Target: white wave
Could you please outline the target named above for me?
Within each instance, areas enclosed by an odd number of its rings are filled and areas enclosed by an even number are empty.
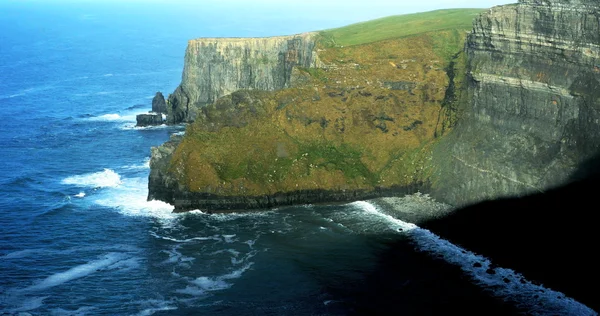
[[[184,267],[190,267],[192,262],[197,259],[193,257],[184,256],[181,252],[178,251],[179,247],[180,246],[175,246],[177,247],[174,247],[170,250],[162,250],[161,253],[164,253],[168,255],[168,259],[164,260],[161,264],[178,264]]]
[[[217,251],[216,251],[209,254],[211,256],[212,256],[225,253],[229,253],[235,257],[239,256],[240,252],[234,249],[222,249]]]
[[[152,315],[157,312],[175,310],[179,309],[175,306],[172,306],[172,302],[168,301],[150,300],[146,301],[140,302],[141,307],[145,309],[134,315],[141,316],[147,316]]]
[[[206,292],[206,291],[198,287],[194,286],[186,286],[186,288],[182,289],[178,289],[174,291],[179,294],[183,294],[193,296],[201,296],[207,293]]]
[[[101,259],[89,262],[72,268],[66,271],[54,274],[39,282],[20,291],[21,292],[27,292],[44,290],[53,287],[60,285],[75,279],[81,278],[113,265],[118,262],[128,258],[123,253],[108,253]]]
[[[100,205],[116,209],[123,215],[137,217],[150,217],[159,218],[165,220],[172,220],[177,218],[178,214],[173,213],[174,207],[166,203],[159,201],[147,201],[148,188],[147,187],[147,178],[124,178],[119,186],[98,195],[98,197],[94,202]]]
[[[75,195],[74,196],[78,198],[83,198],[87,195],[86,194],[85,192],[81,192]]]
[[[21,250],[9,253],[1,257],[0,258],[1,259],[18,259],[27,257],[34,254],[38,254],[40,251],[40,249],[23,249],[25,250]]]
[[[245,272],[252,267],[253,263],[251,262],[241,268],[233,271],[227,274],[215,277],[199,277],[194,280],[190,282],[194,286],[187,286],[185,289],[176,291],[179,293],[193,295],[202,295],[208,292],[224,290],[230,288],[234,284],[226,281],[240,278],[243,274]]]
[[[127,123],[129,124],[125,124],[119,128],[122,130],[152,130],[169,128],[169,126],[165,124],[163,124],[155,126],[147,126],[139,127],[141,126],[136,126],[136,123]]]
[[[223,236],[225,242],[228,243],[232,243],[238,240],[233,238],[237,236],[235,234],[231,235],[222,235],[222,238]]]
[[[115,76],[111,73],[107,73],[109,74],[104,74],[103,77],[110,77]]]
[[[101,172],[73,176],[66,178],[61,181],[62,184],[73,185],[86,187],[99,188],[105,188],[109,187],[113,188],[118,187],[122,183],[120,175],[110,169],[105,169]]]
[[[144,163],[140,164],[123,166],[122,169],[130,170],[134,170],[149,169],[150,167],[150,158],[148,157],[144,159]]]
[[[413,224],[402,221],[379,211],[373,204],[362,201],[349,204],[364,211],[369,214],[383,219],[389,224],[389,228],[395,231],[403,231],[408,234],[421,250],[441,257],[449,263],[457,265],[479,285],[491,291],[494,295],[528,310],[528,314],[535,315],[559,314],[570,315],[597,315],[593,310],[563,294],[525,280],[523,276],[512,270],[498,267],[494,268],[495,274],[490,274],[486,272],[492,265],[490,260],[457,246],[425,229],[420,228]],[[479,268],[475,268],[475,263],[482,264]],[[504,279],[509,280],[508,284]]]
[[[233,266],[239,265],[254,257],[258,252],[256,251],[252,251],[248,253],[243,257],[239,259],[237,258],[239,254],[240,253],[231,253],[235,256],[231,257],[231,262]]]
[[[109,113],[111,114],[106,114],[94,117],[87,118],[87,120],[94,121],[131,121],[135,122],[136,120],[136,115],[140,113],[135,114],[131,114],[123,115],[115,113]]]
[[[278,214],[273,210],[269,210],[267,211],[257,211],[237,213],[220,213],[208,214],[211,220],[222,222],[233,221],[242,218],[263,218]]]
[[[172,241],[178,243],[188,243],[194,241],[203,241],[210,240],[221,241],[222,239],[218,237],[218,235],[203,237],[196,237],[185,239],[177,239],[169,237],[160,236],[154,232],[150,232],[150,236],[151,235],[156,238],[161,239]]]

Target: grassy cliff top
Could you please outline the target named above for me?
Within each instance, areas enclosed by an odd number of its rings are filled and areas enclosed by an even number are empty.
[[[326,30],[321,32],[324,38],[324,42],[332,46],[350,46],[370,43],[436,31],[455,29],[467,31],[472,28],[472,19],[487,9],[446,9],[420,13],[391,16],[369,21],[354,24],[338,28]]]
[[[221,98],[214,103],[202,108],[195,122],[188,126],[185,137],[174,153],[169,169],[181,186],[192,192],[209,193],[224,196],[257,196],[311,190],[353,191],[358,190],[370,191],[380,188],[403,187],[428,181],[430,176],[428,165],[431,146],[452,127],[458,116],[457,110],[465,82],[465,59],[463,48],[467,32],[475,15],[483,11],[479,9],[456,9],[390,17],[320,32],[316,50],[321,63],[319,68],[293,68],[289,88],[271,92],[251,90],[239,91]]]

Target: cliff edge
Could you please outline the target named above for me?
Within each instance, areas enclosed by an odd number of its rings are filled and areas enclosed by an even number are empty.
[[[541,192],[574,180],[574,171],[597,153],[600,145],[600,25],[599,21],[600,5],[597,1],[561,1],[523,0],[517,4],[495,7],[476,18],[466,44],[468,80],[467,93],[469,101],[464,104],[463,114],[456,127],[436,148],[433,162],[437,171],[434,177],[434,191],[437,198],[452,205],[461,206],[483,200]]]
[[[316,33],[306,33],[297,35],[262,38],[202,38],[189,41],[186,51],[182,81],[180,85],[168,99],[168,121],[172,124],[195,121],[198,109],[214,102],[221,97],[243,89],[249,89],[269,91],[290,87],[292,79],[292,68],[297,67],[315,67],[319,64],[317,56],[314,51]]]

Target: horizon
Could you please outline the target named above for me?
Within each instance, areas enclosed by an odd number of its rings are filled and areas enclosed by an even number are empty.
[[[209,37],[263,37],[304,33],[324,30],[391,16],[418,13],[446,9],[469,8],[486,8],[515,2],[517,1],[488,0],[484,1],[462,0],[457,1],[443,0],[424,1],[409,3],[400,3],[388,0],[354,1],[347,3],[337,0],[320,3],[315,0],[277,2],[273,0],[261,0],[248,3],[240,0],[226,1],[209,0],[200,3],[189,0],[178,0],[174,1],[158,0],[145,1],[139,0],[116,1],[84,0],[54,0],[50,1],[38,0],[0,0],[0,8],[6,8],[0,11],[0,20],[13,17],[24,11],[40,12],[46,16],[68,17],[64,13],[73,13],[76,18],[91,21],[101,16],[102,21],[117,15],[134,15],[140,17],[148,17],[152,23],[157,19],[172,23],[181,24],[183,28],[193,29],[200,19],[212,24],[212,29],[202,30],[190,38]],[[23,20],[27,22],[27,16],[23,16]],[[314,9],[318,3],[319,10]]]

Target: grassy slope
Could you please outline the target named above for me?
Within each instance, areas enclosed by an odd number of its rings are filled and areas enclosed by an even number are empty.
[[[174,155],[172,170],[182,170],[179,181],[190,190],[228,195],[259,195],[310,189],[352,190],[405,185],[427,179],[428,171],[423,167],[429,158],[429,149],[446,118],[453,115],[447,94],[449,64],[457,68],[455,81],[460,87],[464,65],[464,56],[460,56],[466,33],[470,29],[472,17],[482,9],[444,10],[385,18],[322,32],[318,45],[319,57],[326,66],[322,69],[298,69],[295,75],[302,80],[292,88],[271,92],[248,91],[225,97],[206,109],[206,114],[189,127],[185,139]],[[390,89],[390,83],[410,83],[411,88]]]
[[[354,24],[339,28],[327,30],[322,32],[329,42],[335,46],[348,46],[364,44],[385,40],[409,36],[417,34],[450,29],[470,30],[472,26],[472,21],[475,16],[484,11],[483,9],[449,9],[447,10],[439,10],[421,13],[392,16],[370,21]]]

